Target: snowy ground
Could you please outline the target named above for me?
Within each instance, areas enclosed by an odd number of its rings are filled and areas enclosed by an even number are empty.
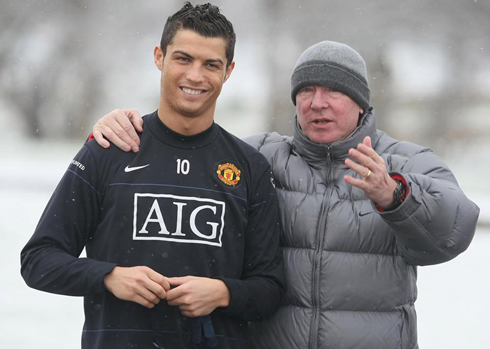
[[[3,240],[0,246],[0,275],[2,282],[0,302],[0,348],[14,348],[63,349],[80,347],[80,336],[83,320],[82,299],[49,294],[29,289],[21,278],[19,270],[19,252],[31,235],[51,193],[81,143],[52,145],[24,143],[16,147],[14,151],[2,156],[0,167],[0,232]],[[448,264],[419,268],[419,298],[417,302],[420,349],[454,349],[458,348],[473,349],[490,348],[487,319],[490,312],[490,278],[487,268],[490,264],[490,230],[488,223],[490,219],[490,201],[485,192],[467,193],[482,208],[481,219],[487,222],[486,227],[480,227],[469,250]]]

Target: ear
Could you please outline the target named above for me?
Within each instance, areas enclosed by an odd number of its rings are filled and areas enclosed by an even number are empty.
[[[364,114],[364,110],[361,108],[359,112],[361,116],[362,115]]]
[[[232,61],[230,65],[228,66],[226,70],[224,79],[223,83],[227,81],[231,74],[235,66],[235,61]]]
[[[154,61],[157,68],[161,71],[162,71],[163,67],[163,61],[164,57],[162,49],[161,50],[160,46],[156,46],[154,49]]]

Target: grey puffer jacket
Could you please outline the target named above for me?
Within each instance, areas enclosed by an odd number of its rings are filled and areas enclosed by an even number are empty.
[[[281,209],[282,236],[281,240],[286,269],[287,291],[281,307],[271,319],[253,324],[254,347],[268,349],[330,348],[335,349],[414,349],[418,348],[415,310],[417,266],[441,263],[452,259],[467,248],[473,237],[480,209],[463,194],[450,170],[431,150],[411,143],[398,141],[376,129],[374,112],[371,108],[361,119],[361,125],[345,140],[328,145],[322,145],[310,142],[296,124],[294,138],[280,136],[275,133],[254,136],[246,139],[267,157],[272,166]],[[344,164],[349,149],[357,146],[365,136],[371,136],[373,147],[384,159],[389,172],[402,175],[409,187],[408,197],[395,211],[380,213],[360,189],[348,185],[343,178],[346,174],[359,177]]]

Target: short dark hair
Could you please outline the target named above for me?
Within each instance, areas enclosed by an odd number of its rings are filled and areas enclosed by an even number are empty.
[[[167,47],[172,41],[177,31],[181,29],[190,29],[205,37],[217,37],[225,39],[226,43],[226,48],[227,68],[233,60],[236,37],[232,24],[225,16],[221,14],[219,8],[209,3],[206,4],[193,6],[189,1],[186,1],[181,9],[167,19],[162,36],[160,46],[165,57]]]

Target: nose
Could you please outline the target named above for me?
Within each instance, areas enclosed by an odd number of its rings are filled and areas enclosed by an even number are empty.
[[[316,89],[311,102],[311,108],[314,110],[320,110],[329,106],[327,99],[327,97],[323,90],[324,89]]]
[[[201,65],[200,65],[196,63],[190,65],[188,71],[187,69],[186,77],[190,82],[199,83],[203,82],[204,81],[204,77]]]

